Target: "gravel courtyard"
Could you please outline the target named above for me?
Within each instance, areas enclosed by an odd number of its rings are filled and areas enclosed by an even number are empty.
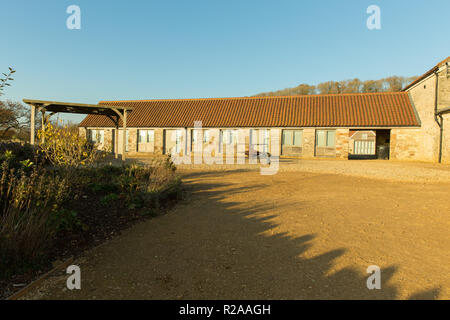
[[[185,199],[167,214],[135,225],[114,239],[86,253],[75,261],[81,268],[81,290],[71,292],[65,288],[67,276],[64,272],[57,273],[24,298],[31,299],[298,299],[450,299],[450,200],[450,167],[443,165],[375,161],[283,160],[279,172],[272,176],[261,176],[256,165],[201,167],[179,166],[186,186]],[[377,265],[381,268],[382,290],[366,289],[367,269],[369,265]]]

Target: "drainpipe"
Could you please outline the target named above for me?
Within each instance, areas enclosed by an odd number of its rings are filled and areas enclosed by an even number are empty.
[[[435,115],[434,115],[436,123],[438,124],[440,130],[439,141],[439,153],[438,160],[440,164],[442,161],[442,153],[443,133],[443,119],[442,115],[438,111],[438,95],[439,91],[438,90],[439,86],[439,81],[438,70],[434,72],[436,76],[435,95]]]

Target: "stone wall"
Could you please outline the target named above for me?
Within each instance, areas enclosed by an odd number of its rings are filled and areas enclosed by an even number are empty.
[[[346,129],[337,129],[336,132],[336,156],[337,158],[346,159],[348,158],[349,150],[349,130],[348,128]]]
[[[438,97],[438,109],[450,108],[450,75],[446,68],[439,74]],[[443,114],[443,131],[442,154],[442,163],[450,163],[450,114],[446,113],[448,114]]]
[[[438,109],[440,109],[450,107],[450,75],[447,71],[447,67],[445,67],[439,74],[438,95]]]
[[[391,129],[390,148],[390,159],[401,160],[416,160],[423,159],[421,156],[423,149],[421,146],[421,142],[423,141],[423,130],[419,128],[403,128],[399,129]]]
[[[438,160],[439,134],[439,128],[435,120],[435,105],[436,77],[432,76],[413,87],[408,91],[419,116],[421,127],[416,129],[412,128],[400,128],[392,129],[391,134],[391,151],[390,158],[398,160],[407,160],[430,161],[434,162]]]
[[[315,155],[315,129],[313,128],[305,128],[304,130],[303,128],[303,133],[302,158],[313,158]]]
[[[79,133],[80,137],[86,138],[87,136],[87,128],[81,127],[79,127]]]
[[[436,81],[438,78],[438,109],[445,108],[450,106],[450,79],[448,75],[446,67],[439,69],[438,77],[433,75],[408,90],[418,114],[421,122],[421,127],[418,129],[393,129],[391,137],[391,158],[399,160],[413,160],[437,162],[439,155],[440,130],[435,118],[436,96]],[[447,116],[444,117],[443,153],[442,162],[450,163],[450,152],[448,147],[450,135],[447,128],[450,124]]]
[[[167,150],[174,146],[174,142],[170,141],[170,134],[177,128],[127,128],[128,134],[128,153],[131,155],[140,153],[138,147],[138,129],[154,130],[154,154],[162,154]],[[218,144],[220,128],[206,128],[199,131],[198,140],[202,142],[202,153],[207,149],[211,150],[212,157],[226,153],[226,145],[219,151]],[[345,128],[340,128],[336,130],[336,147],[332,148],[332,157],[347,158],[349,150],[349,129]],[[298,157],[305,158],[311,158],[315,157],[315,128],[297,128],[303,130],[302,152]],[[270,142],[268,150],[273,156],[280,156],[282,139],[282,128],[270,128]],[[249,152],[250,128],[240,128],[239,132],[242,136],[237,143],[239,145],[234,148],[235,156],[239,152]],[[186,149],[188,154],[194,153],[195,150],[191,150],[191,139],[192,127],[185,131],[185,128],[178,128],[183,131],[182,142],[181,155],[184,155]],[[86,128],[88,129],[99,129],[104,130],[105,146],[108,150],[113,151],[114,132],[114,128]],[[210,141],[203,143],[203,130],[210,130]],[[85,128],[79,128],[81,134],[85,136],[87,131]],[[121,145],[121,141],[119,141],[119,146]]]
[[[443,117],[444,122],[443,125],[443,135],[442,154],[442,162],[450,164],[450,114],[444,114]]]
[[[104,137],[104,147],[103,145],[104,150],[112,152],[113,138],[113,129],[111,128],[105,128]]]

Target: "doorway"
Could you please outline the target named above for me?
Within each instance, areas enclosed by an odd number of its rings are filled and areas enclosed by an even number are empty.
[[[377,159],[389,160],[390,154],[390,136],[391,130],[389,129],[379,129],[381,130],[376,130],[376,153]]]

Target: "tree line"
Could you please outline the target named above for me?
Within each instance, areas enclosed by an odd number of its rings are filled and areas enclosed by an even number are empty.
[[[260,93],[254,96],[286,96],[301,95],[324,94],[358,93],[392,92],[397,92],[416,79],[416,77],[410,77],[392,76],[390,77],[384,78],[377,80],[367,80],[363,81],[357,78],[353,79],[338,81],[328,81],[320,83],[317,85],[310,85],[304,83],[292,88],[288,88],[280,90]]]

